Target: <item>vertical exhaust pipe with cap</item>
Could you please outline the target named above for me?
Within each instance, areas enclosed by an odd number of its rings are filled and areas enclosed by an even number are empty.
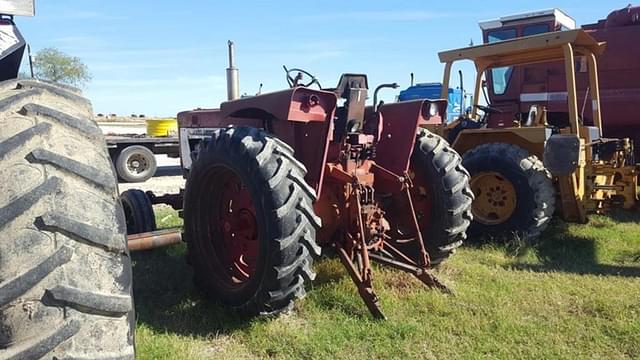
[[[235,49],[233,41],[229,40],[228,42],[228,46],[229,66],[226,70],[227,84],[227,100],[234,100],[239,98],[239,72],[236,66],[235,61]]]

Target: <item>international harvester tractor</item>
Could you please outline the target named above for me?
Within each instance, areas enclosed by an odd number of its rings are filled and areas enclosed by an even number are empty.
[[[229,99],[216,109],[186,111],[178,114],[182,159],[187,179],[184,195],[184,233],[197,282],[213,299],[251,314],[272,314],[289,308],[295,299],[305,295],[305,284],[314,279],[313,258],[323,250],[336,253],[344,265],[368,308],[377,319],[384,317],[373,289],[372,261],[410,273],[430,287],[447,290],[430,272],[431,268],[442,261],[461,245],[471,220],[472,193],[468,185],[469,175],[461,165],[461,159],[445,140],[420,126],[441,123],[447,107],[446,100],[424,100],[390,104],[376,103],[378,91],[384,88],[395,88],[398,84],[382,84],[375,89],[373,106],[365,106],[369,91],[367,76],[360,74],[343,74],[335,88],[322,88],[315,77],[300,69],[285,69],[290,89],[255,96],[239,98],[233,46],[230,42],[230,67],[228,71]]]

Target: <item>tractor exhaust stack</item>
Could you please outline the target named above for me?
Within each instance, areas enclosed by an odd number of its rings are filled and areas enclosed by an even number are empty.
[[[228,46],[229,66],[226,70],[227,84],[227,100],[235,100],[239,98],[239,73],[238,69],[235,65],[235,49],[234,44],[230,39],[228,42]]]

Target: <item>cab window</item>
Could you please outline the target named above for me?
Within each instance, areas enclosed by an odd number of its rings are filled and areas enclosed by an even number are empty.
[[[523,36],[529,36],[549,32],[549,25],[547,24],[533,24],[535,25],[530,25],[523,28],[522,35]]]
[[[495,68],[491,70],[492,74],[492,84],[494,94],[499,95],[503,95],[505,92],[513,71],[513,67],[501,67],[499,68]],[[516,29],[502,29],[500,30],[496,30],[488,33],[488,43],[490,43],[512,39],[516,37]]]

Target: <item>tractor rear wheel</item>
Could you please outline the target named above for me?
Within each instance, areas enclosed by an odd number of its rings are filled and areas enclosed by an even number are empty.
[[[0,359],[103,359],[107,358],[134,359],[134,313],[131,289],[131,264],[127,248],[125,221],[118,197],[116,179],[101,131],[92,119],[91,104],[77,93],[64,87],[33,80],[13,80],[0,83]]]
[[[471,207],[473,196],[469,186],[469,175],[461,164],[461,157],[448,144],[443,138],[430,132],[425,129],[421,129],[417,137],[410,165],[410,173],[413,177],[412,199],[425,247],[429,254],[432,265],[436,265],[443,261],[461,245],[466,236],[466,231],[472,220]]]
[[[504,239],[516,237],[526,240],[536,239],[548,225],[554,213],[556,197],[551,175],[544,167],[543,163],[535,156],[515,145],[503,143],[482,144],[463,155],[463,164],[471,175],[471,187],[475,197],[472,208],[474,220],[469,230],[469,236],[478,239],[486,235]]]
[[[188,177],[185,190],[184,222],[190,260],[194,268],[196,282],[210,298],[250,315],[278,313],[291,307],[294,300],[305,295],[304,283],[312,281],[315,275],[312,269],[312,255],[319,255],[320,248],[315,244],[315,234],[320,225],[320,220],[314,213],[312,205],[316,198],[315,191],[303,180],[307,170],[295,158],[292,149],[282,142],[255,128],[237,127],[216,130],[205,148],[199,152]]]

